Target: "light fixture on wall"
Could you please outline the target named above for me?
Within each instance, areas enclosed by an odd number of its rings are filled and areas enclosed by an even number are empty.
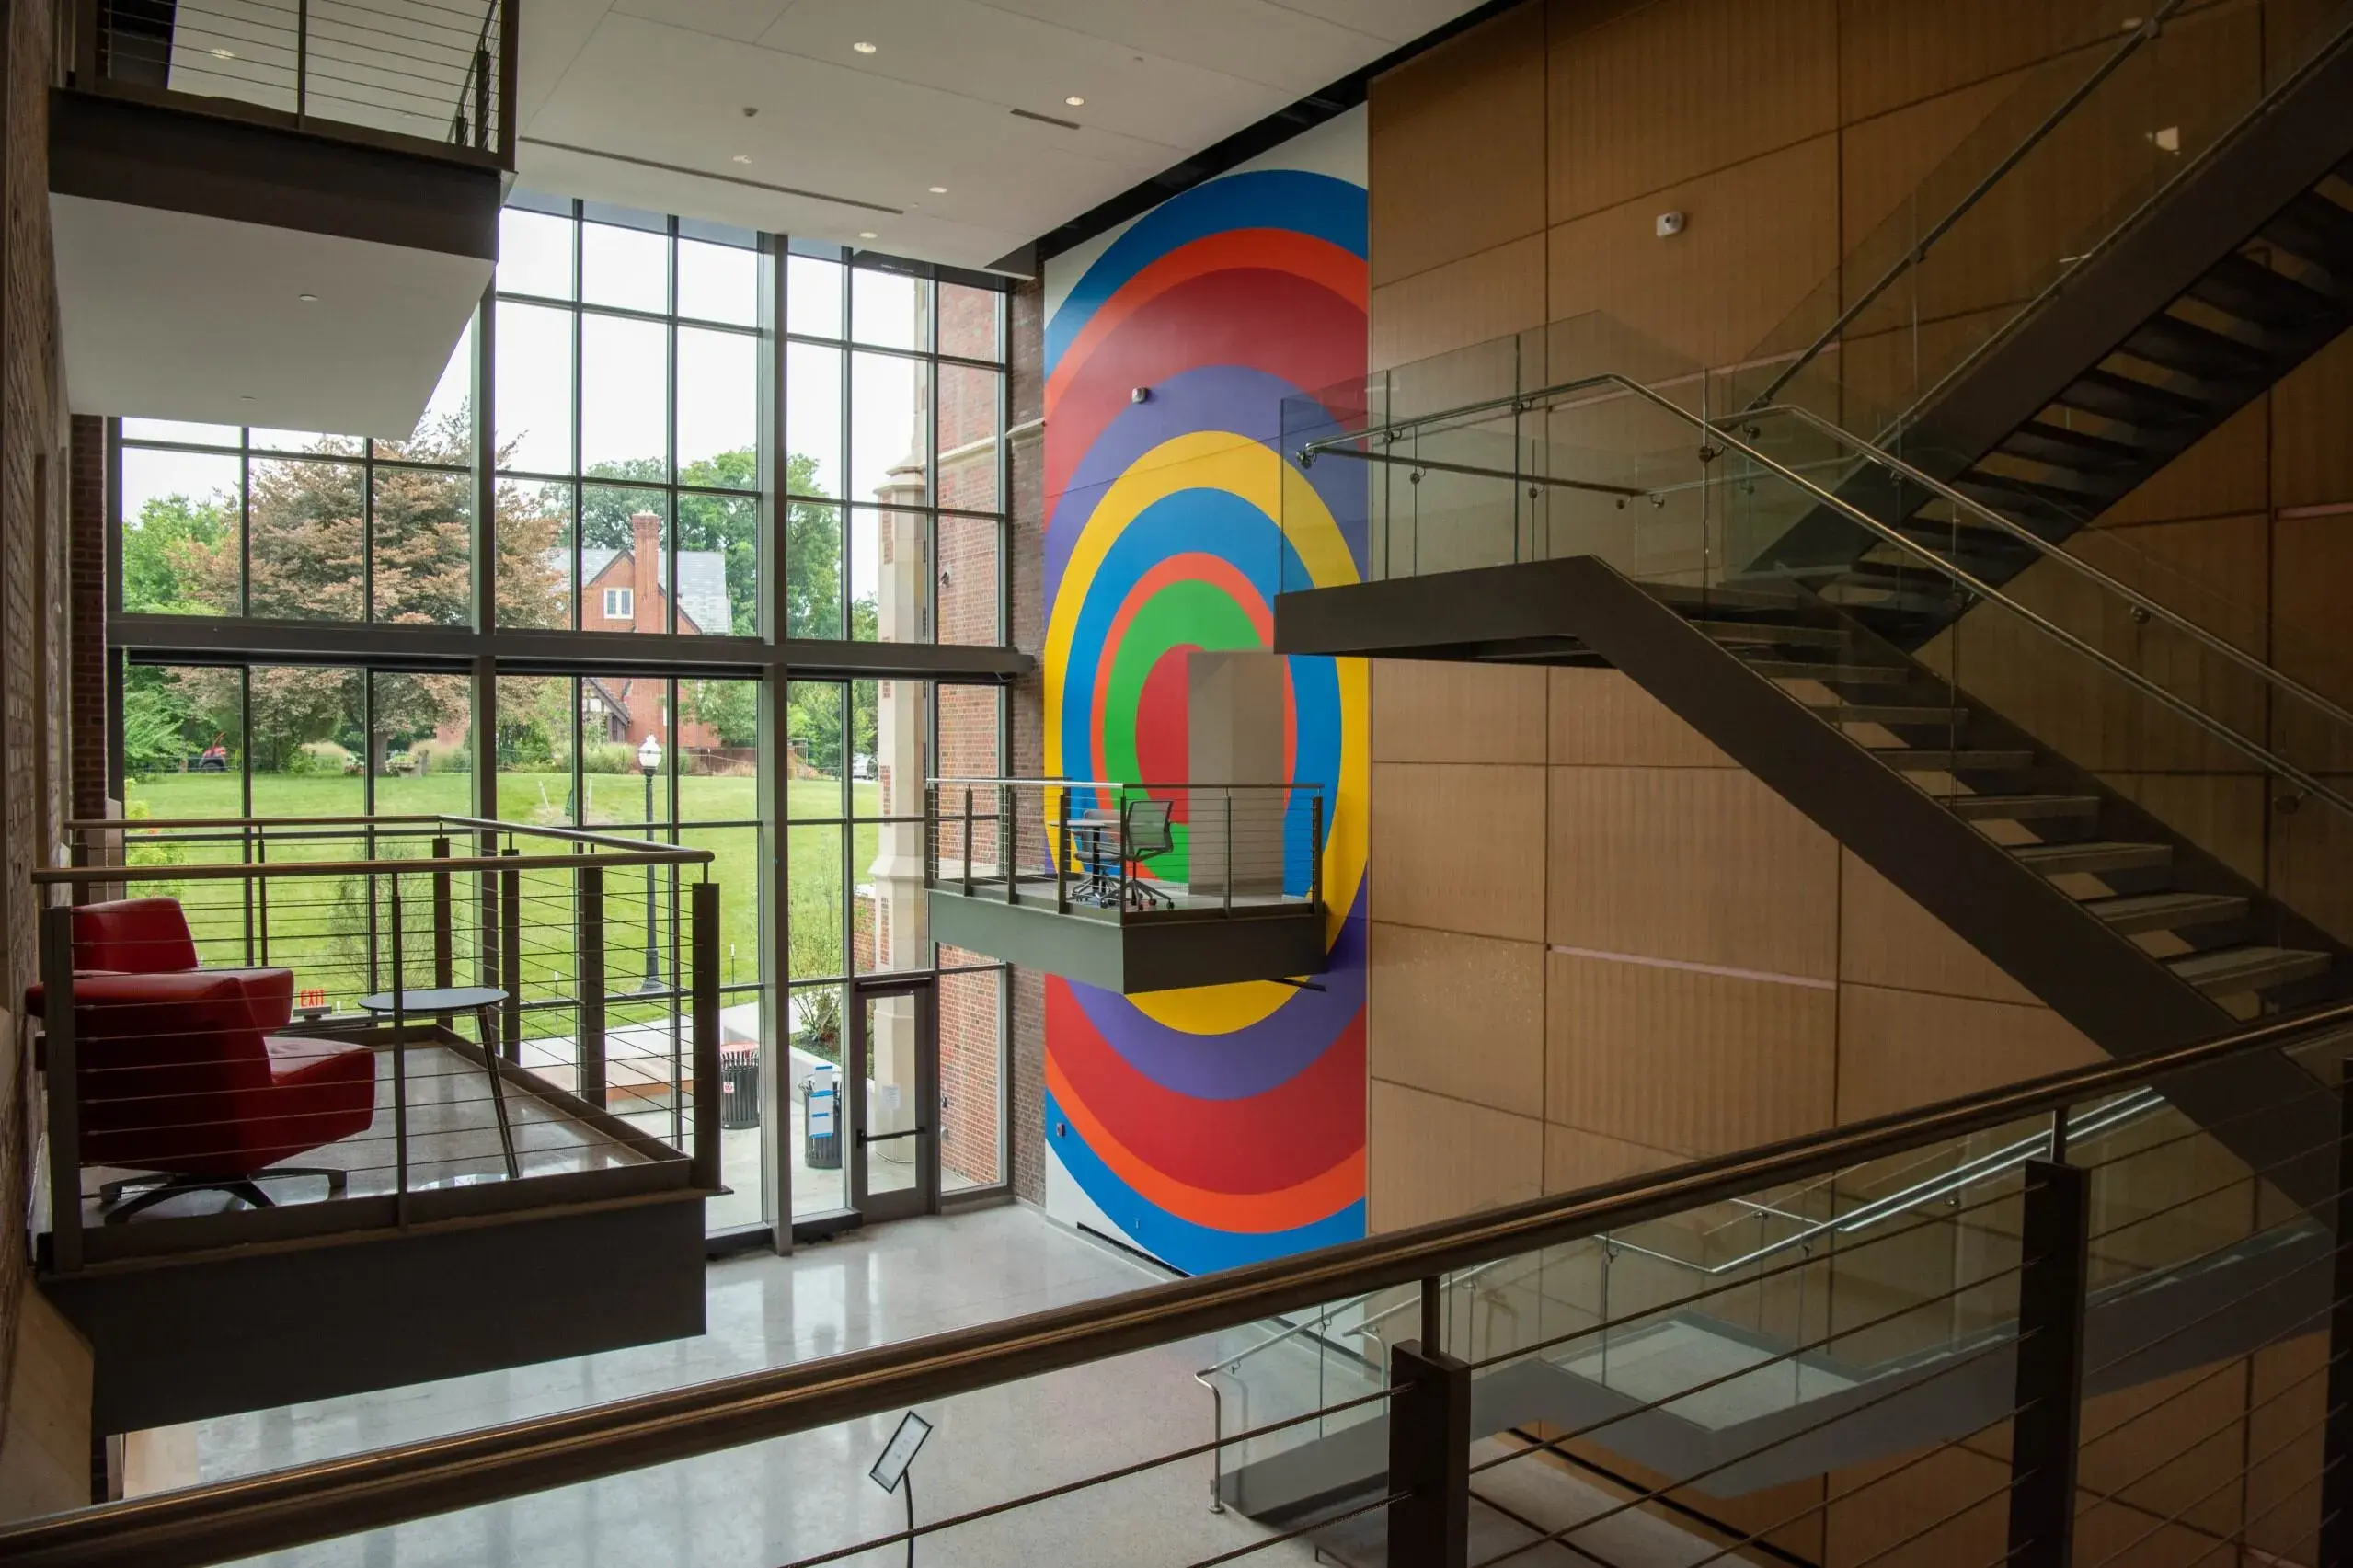
[[[314,293],[303,292],[297,295],[299,303],[319,303],[319,296]]]
[[[1658,237],[1671,237],[1683,232],[1686,225],[1686,214],[1679,210],[1658,213],[1655,222],[1655,233]]]
[[[1149,386],[1138,386],[1131,389],[1131,399],[1132,405],[1142,405],[1151,400],[1152,391]]]
[[[873,231],[859,231],[858,237],[863,240],[872,241],[878,238],[878,235]]]
[[[748,155],[739,153],[731,155],[731,161],[740,165],[750,165],[752,161],[752,157]]]
[[[941,195],[948,193],[948,188],[938,185],[927,187],[929,193],[935,195]]]
[[[1065,97],[1064,101],[1067,106],[1074,108],[1085,106],[1086,100],[1083,96],[1073,95]]]
[[[878,52],[878,45],[870,41],[865,40],[854,41],[852,46],[855,52],[866,55],[871,55]]]

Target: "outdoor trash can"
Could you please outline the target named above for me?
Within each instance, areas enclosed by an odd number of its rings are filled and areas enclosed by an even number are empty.
[[[842,1143],[836,1079],[830,1070],[815,1078],[801,1080],[800,1087],[803,1104],[804,1146],[803,1163],[807,1169],[829,1171],[842,1168]]]
[[[725,1130],[755,1127],[760,1124],[758,1053],[756,1047],[747,1045],[722,1049],[720,1125]]]

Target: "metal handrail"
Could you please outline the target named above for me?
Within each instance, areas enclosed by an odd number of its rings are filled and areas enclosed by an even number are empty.
[[[1752,407],[1771,404],[1785,386],[1831,343],[1903,273],[1924,261],[1929,250],[2133,54],[2158,36],[2164,24],[2185,0],[2164,0],[2146,19],[2072,92],[2043,119],[1875,282],[1865,289],[1758,396]]]
[[[1075,789],[1154,790],[1271,790],[1317,792],[1325,788],[1320,783],[1279,781],[1234,782],[1131,782],[1052,778],[1004,777],[935,777],[925,780],[928,786],[1004,786]]]
[[[1731,1273],[1790,1250],[1808,1246],[1825,1234],[1850,1234],[1926,1206],[2051,1154],[2052,1133],[2032,1135],[1931,1178],[1866,1204],[1842,1217],[1808,1222],[1804,1229],[1714,1265],[1642,1246],[1613,1234],[1602,1238],[1614,1248],[1674,1265],[1713,1278]],[[2071,1147],[2085,1139],[2124,1127],[2165,1108],[2170,1103],[2152,1090],[2144,1089],[2069,1117],[2065,1145]]]
[[[127,848],[148,840],[137,830],[337,827],[419,830],[431,825],[474,831],[539,836],[603,850],[597,854],[480,855],[142,865],[117,864],[34,868],[29,878],[35,886],[86,887],[142,881],[264,880],[293,877],[392,874],[572,870],[587,866],[701,865],[707,868],[717,858],[711,849],[660,844],[658,841],[442,813],[379,816],[186,818],[150,820],[109,818],[70,819],[65,830],[121,832]]]
[[[2011,518],[1945,483],[1901,458],[1801,406],[1778,404],[1749,411],[1739,418],[1788,417],[1852,447],[1864,456],[1968,512],[1971,517],[2030,545],[2045,557],[2094,582],[2265,681],[2353,729],[2353,713],[2230,642],[2128,585],[2079,555],[2065,550]]]
[[[865,1417],[1209,1333],[1348,1296],[1419,1281],[1992,1128],[2259,1052],[2353,1039],[2353,1001],[2229,1032],[2205,1041],[2009,1084],[1924,1107],[1499,1209],[974,1327],[326,1461],[0,1527],[0,1559],[23,1568],[183,1568],[259,1554]]]
[[[2304,771],[2034,611],[1912,538],[1867,513],[1745,441],[1628,377],[1607,372],[1501,400],[1532,406],[1541,400],[1610,386],[1649,402],[1701,432],[1704,441],[1721,442],[1847,519],[1945,575],[1981,600],[2000,604],[2037,629],[2278,776],[2353,817],[2353,801]],[[1410,459],[1351,448],[1352,443],[1463,412],[1452,410],[1395,421],[1351,434],[1310,442],[1298,450],[1297,460],[1305,468],[1319,455],[1337,455],[1374,462],[1410,463]],[[1507,471],[1495,471],[1495,478],[1517,478]],[[1491,400],[1476,407],[1500,406]]]

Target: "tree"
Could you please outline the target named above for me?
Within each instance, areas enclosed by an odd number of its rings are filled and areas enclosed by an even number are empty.
[[[150,498],[143,507],[138,521],[124,527],[121,544],[122,601],[125,612],[168,614],[213,614],[235,612],[237,603],[234,592],[224,601],[198,598],[189,576],[191,567],[234,535],[235,505],[216,495],[198,501],[181,494]]]
[[[720,746],[747,747],[758,745],[758,682],[745,680],[683,680],[680,685],[682,719],[711,725],[717,734]]]

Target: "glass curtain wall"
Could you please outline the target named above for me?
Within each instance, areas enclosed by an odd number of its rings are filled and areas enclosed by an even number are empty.
[[[1004,301],[1002,292],[769,235],[517,192],[504,218],[486,353],[468,330],[415,430],[401,441],[129,418],[117,423],[120,610],[129,620],[120,753],[129,814],[157,818],[494,810],[501,819],[592,828],[714,849],[722,910],[723,1054],[773,1064],[756,1097],[778,1148],[798,1152],[797,1069],[839,1056],[848,979],[875,970],[941,970],[944,1173],[949,1190],[1003,1185],[1005,978],[992,960],[932,947],[923,925],[921,811],[928,771],[996,772],[1007,717],[1001,690],[912,679],[785,682],[796,642],[826,641],[829,668],[855,670],[844,642],[1003,644],[1004,623]],[[649,889],[613,890],[610,1026],[653,1036],[679,1028],[683,888],[666,873]],[[759,1127],[729,1127],[715,1230],[842,1206],[807,1170],[770,1173]],[[272,626],[319,620],[353,624],[354,664],[275,656]],[[200,663],[165,631],[140,647],[139,617],[251,621]],[[473,655],[420,663],[388,650],[410,624],[466,633]],[[559,658],[535,647],[519,666],[509,634],[614,634],[613,659],[579,637]],[[476,624],[474,561],[487,548],[498,572],[489,624]],[[782,834],[788,910],[764,909],[771,834]],[[744,638],[720,669],[692,661],[681,638]],[[552,950],[525,966],[557,994],[578,978]],[[763,766],[765,691],[788,694]],[[476,530],[477,470],[488,466],[492,506]]]

